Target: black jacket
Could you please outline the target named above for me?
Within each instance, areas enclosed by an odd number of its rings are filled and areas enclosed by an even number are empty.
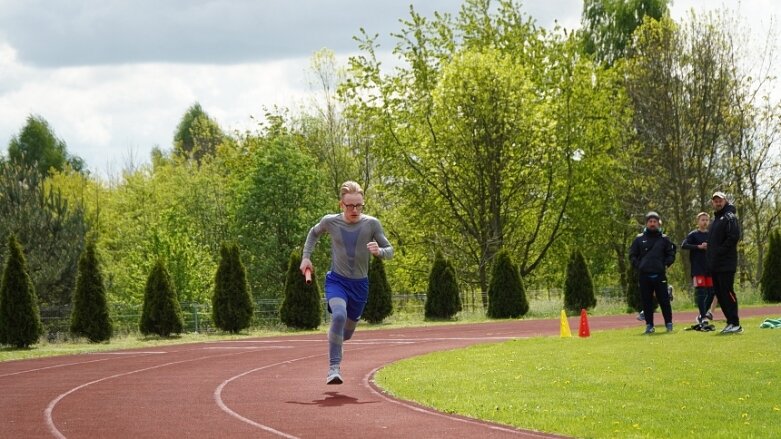
[[[714,214],[714,219],[709,229],[708,246],[706,254],[707,258],[708,267],[711,273],[724,272],[735,272],[737,268],[737,244],[740,239],[741,234],[735,207],[731,204],[726,204],[724,208]]]
[[[664,274],[667,268],[675,262],[676,247],[670,240],[668,236],[657,230],[651,231],[646,229],[645,231],[637,236],[632,243],[629,250],[629,257],[633,266],[641,273],[652,274]]]
[[[699,245],[707,241],[708,235],[707,231],[703,232],[695,229],[687,235],[681,245],[681,249],[688,250],[690,251],[691,277],[709,275],[709,271],[707,265],[706,251],[697,247]]]

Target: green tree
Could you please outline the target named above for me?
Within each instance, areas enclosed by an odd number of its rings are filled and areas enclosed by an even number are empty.
[[[21,348],[36,344],[43,331],[35,288],[31,280],[24,255],[21,247],[14,235],[10,234],[8,238],[8,256],[3,273],[2,283],[0,287],[0,344],[6,344]]]
[[[594,286],[590,271],[583,255],[578,249],[571,253],[567,268],[564,292],[564,308],[573,314],[579,313],[581,309],[590,309],[596,306],[597,302],[594,293]]]
[[[301,244],[308,231],[325,212],[325,194],[333,197],[324,187],[322,175],[315,159],[301,152],[288,134],[268,133],[269,138],[256,139],[260,144],[254,154],[250,175],[242,182],[237,215],[237,226],[241,244],[248,254],[247,265],[252,292],[259,298],[280,298],[288,266],[288,255]]]
[[[608,65],[612,65],[618,60],[625,57],[631,45],[633,32],[643,23],[646,16],[659,21],[664,16],[668,15],[668,0],[584,0],[581,20],[581,29],[584,51],[588,54],[592,54],[598,62]]]
[[[83,170],[84,166],[82,159],[68,154],[66,145],[64,141],[56,137],[52,129],[46,120],[40,116],[29,115],[24,126],[18,135],[12,137],[8,147],[8,156],[9,162],[19,165],[34,167],[40,175],[45,176],[52,170],[63,171],[67,165],[77,171]]]
[[[487,311],[487,315],[491,318],[516,318],[525,315],[529,310],[529,305],[526,296],[525,290],[518,270],[511,260],[509,253],[505,249],[496,254],[496,259],[493,268],[490,285],[488,291],[488,298],[489,302]]]
[[[761,289],[763,301],[770,303],[777,303],[781,302],[781,232],[776,230],[771,233],[763,268],[761,282]]]
[[[368,323],[380,323],[386,318],[390,316],[393,312],[392,291],[386,275],[383,258],[372,257],[368,272],[369,286],[368,300],[362,316]]]
[[[6,163],[0,170],[0,237],[13,233],[24,248],[30,275],[42,306],[57,306],[69,303],[74,288],[79,257],[88,227],[83,206],[79,201],[67,199],[58,188],[51,185],[33,167],[14,163]],[[0,262],[5,256],[5,247],[0,252]]]
[[[442,253],[438,251],[435,256],[431,271],[429,275],[428,286],[425,305],[425,319],[452,319],[456,314],[462,310],[460,292],[455,271],[450,261],[444,257]]]
[[[305,329],[315,329],[321,324],[321,296],[316,276],[313,275],[312,283],[307,285],[300,270],[300,266],[302,258],[299,250],[294,250],[290,256],[284,290],[284,299],[280,311],[281,322],[290,328]]]
[[[113,331],[106,298],[106,292],[102,273],[96,252],[95,241],[89,241],[79,261],[78,275],[72,301],[72,309],[70,325],[70,332],[75,335],[85,337],[91,342],[102,342],[110,339]]]
[[[234,244],[223,244],[221,251],[221,260],[215,276],[215,285],[212,300],[212,311],[214,324],[222,330],[236,333],[250,326],[253,314],[253,305],[246,277],[246,270],[241,260],[238,245]]]
[[[183,332],[183,320],[182,311],[171,281],[170,276],[162,260],[158,259],[150,273],[146,285],[142,313],[139,325],[140,332],[145,335],[154,334],[163,337],[168,337],[172,334],[178,334]]]
[[[213,156],[225,137],[217,122],[208,115],[202,108],[200,104],[196,102],[186,111],[178,125],[174,137],[174,151],[177,156],[187,159],[192,159],[200,163],[203,157],[207,155]]]

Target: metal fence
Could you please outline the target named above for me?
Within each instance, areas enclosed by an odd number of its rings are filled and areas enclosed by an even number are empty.
[[[211,316],[211,305],[207,303],[186,302],[181,304],[184,321],[184,331],[191,333],[207,333],[217,331]],[[50,340],[63,340],[69,337],[71,305],[41,308],[41,317],[47,336]],[[141,305],[115,304],[109,304],[109,310],[115,335],[121,335],[137,333],[142,309]],[[426,294],[398,294],[393,296],[393,311],[395,318],[411,320],[423,320]],[[282,327],[279,312],[282,303],[282,299],[263,299],[255,301],[254,317],[251,325],[252,329]],[[485,293],[470,291],[462,294],[462,315],[484,315],[483,300]],[[526,291],[529,302],[548,302],[557,303],[563,301],[563,293],[561,289],[539,289]],[[620,287],[604,287],[597,290],[598,301],[607,302],[623,300],[623,294]],[[329,316],[323,299],[323,321],[328,322]]]

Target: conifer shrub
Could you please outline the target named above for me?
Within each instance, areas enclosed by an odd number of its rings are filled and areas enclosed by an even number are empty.
[[[248,284],[245,267],[241,260],[238,245],[234,243],[223,243],[220,250],[221,258],[215,275],[214,292],[212,298],[212,315],[214,323],[219,329],[232,333],[236,333],[250,327],[253,315],[253,304]]]
[[[393,313],[392,292],[390,285],[388,282],[383,259],[378,257],[372,257],[369,268],[368,276],[369,280],[369,287],[368,300],[362,316],[367,322],[375,324],[380,323]]]
[[[778,229],[771,233],[763,266],[763,270],[761,278],[761,292],[763,300],[768,303],[781,303],[781,233]]]
[[[152,269],[146,283],[142,314],[139,325],[140,332],[145,335],[156,335],[167,338],[173,334],[179,334],[183,332],[183,319],[181,307],[169,274],[162,260],[158,259]]]
[[[307,286],[305,279],[300,270],[300,266],[302,258],[299,250],[295,250],[291,253],[284,290],[285,296],[280,311],[280,316],[282,323],[289,327],[299,329],[317,329],[321,322],[321,296],[317,279],[313,271],[312,283]]]
[[[20,348],[25,348],[37,343],[43,331],[35,288],[31,279],[23,251],[15,236],[11,234],[8,238],[8,250],[2,280],[0,284],[0,344],[5,344]]]
[[[85,337],[91,342],[96,343],[106,341],[111,338],[113,331],[106,298],[106,293],[102,273],[96,253],[96,247],[94,241],[89,241],[86,246],[79,260],[76,284],[72,297],[72,309],[70,323],[70,332],[75,335]]]
[[[491,279],[489,284],[488,297],[489,302],[487,313],[488,317],[493,318],[516,318],[525,315],[529,310],[529,306],[519,271],[512,261],[509,254],[506,250],[501,250],[495,256]]]
[[[583,309],[590,309],[596,306],[597,301],[595,297],[593,281],[584,257],[581,251],[575,250],[571,254],[567,267],[564,294],[564,308],[572,314],[578,314]]]
[[[426,319],[452,319],[456,314],[462,310],[462,306],[456,274],[451,262],[444,257],[441,252],[437,251],[435,258],[429,277],[424,314]]]

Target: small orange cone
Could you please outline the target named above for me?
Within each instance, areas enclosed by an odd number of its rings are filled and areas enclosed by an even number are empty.
[[[582,337],[589,337],[590,335],[590,331],[587,317],[587,313],[585,309],[581,309],[581,316],[579,330],[579,336]]]
[[[561,311],[560,326],[560,337],[572,337],[571,331],[568,322],[566,314],[564,310]]]

